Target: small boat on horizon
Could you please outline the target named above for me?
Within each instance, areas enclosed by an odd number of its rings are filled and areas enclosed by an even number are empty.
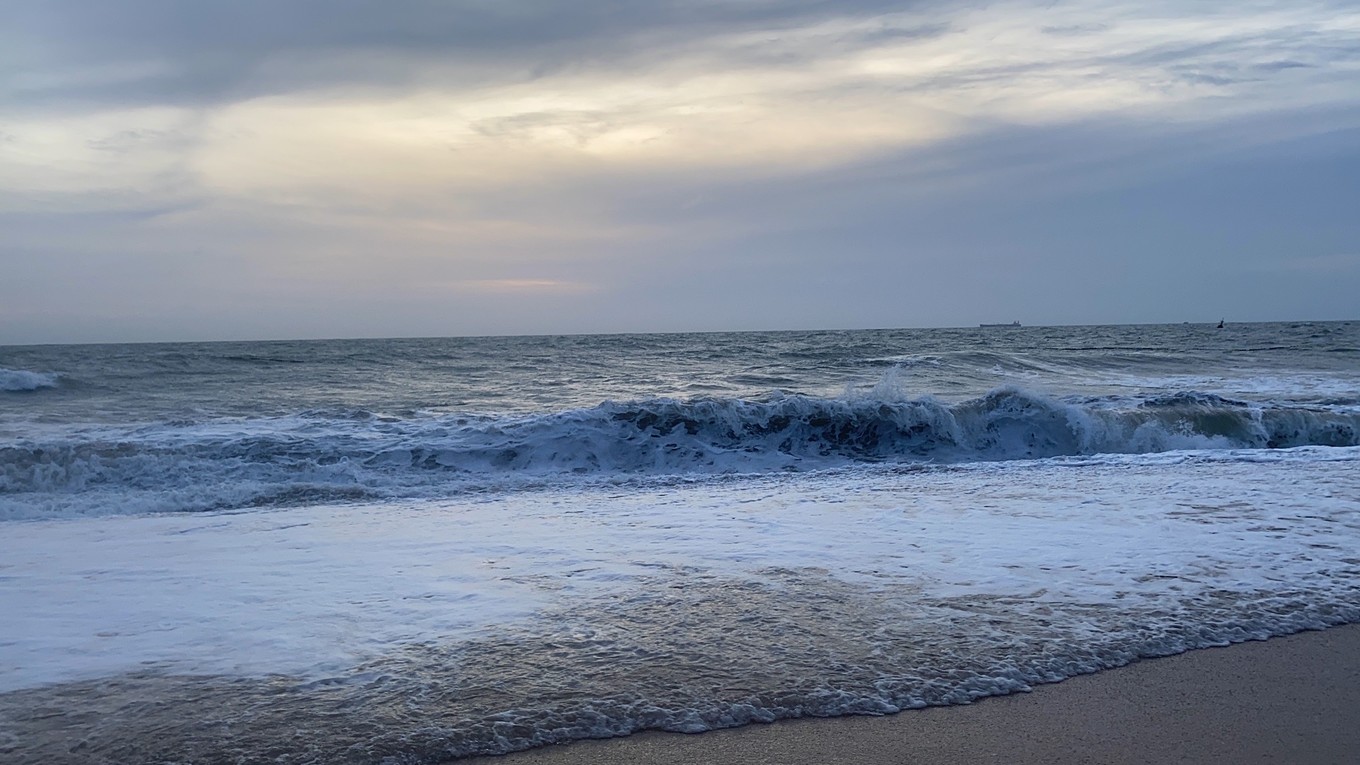
[[[997,323],[991,324],[987,323],[983,323],[978,326],[981,328],[1018,328],[1022,326],[1018,320],[1010,323]]]

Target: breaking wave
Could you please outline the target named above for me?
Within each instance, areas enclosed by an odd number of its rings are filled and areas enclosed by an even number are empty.
[[[45,388],[54,388],[58,386],[58,375],[53,373],[44,373],[25,370],[15,370],[0,368],[0,392],[13,392],[17,393],[30,392]]]
[[[719,474],[821,469],[860,463],[949,463],[1196,450],[1360,445],[1360,411],[1258,404],[1187,392],[1137,400],[1058,400],[1011,387],[953,405],[929,398],[898,400],[880,395],[837,398],[782,396],[762,401],[716,398],[690,400],[654,399],[532,416],[436,416],[397,418],[360,411],[312,411],[289,417],[75,430],[61,437],[16,440],[0,449],[0,518],[46,516],[51,514],[204,510],[395,497],[437,497],[480,486],[579,476]],[[119,492],[118,510],[110,510],[108,492]]]

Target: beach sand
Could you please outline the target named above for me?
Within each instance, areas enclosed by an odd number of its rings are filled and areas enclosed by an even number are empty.
[[[914,710],[891,716],[794,720],[694,735],[653,732],[603,741],[586,741],[497,757],[460,761],[488,765],[551,765],[649,763],[671,765],[738,763],[745,765],[871,765],[986,762],[1005,763],[1275,763],[1293,765],[1360,763],[1360,624],[1263,641],[1195,651],[1038,687],[1031,693],[984,699],[972,705]]]

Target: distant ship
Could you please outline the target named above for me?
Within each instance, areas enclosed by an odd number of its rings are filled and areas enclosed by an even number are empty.
[[[1003,323],[991,324],[985,323],[978,325],[982,328],[1017,328],[1022,326],[1019,321],[1015,321],[1011,323]]]

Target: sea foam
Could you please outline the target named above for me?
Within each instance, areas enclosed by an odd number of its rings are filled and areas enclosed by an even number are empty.
[[[392,503],[201,516],[179,515],[11,524],[0,541],[8,578],[0,603],[12,626],[0,646],[0,715],[13,739],[6,763],[206,761],[227,750],[243,761],[415,764],[654,728],[691,732],[796,716],[888,713],[909,707],[963,702],[1153,656],[1359,620],[1360,570],[1355,563],[1360,448],[1256,451],[1262,462],[1233,462],[1226,453],[1119,456],[1106,463],[998,462],[905,470],[884,466],[651,487],[550,490],[436,503]],[[51,716],[76,700],[100,716]]]
[[[45,373],[26,370],[16,370],[0,368],[0,392],[6,392],[17,393],[30,392],[45,388],[56,388],[59,383],[59,375],[52,373]]]

